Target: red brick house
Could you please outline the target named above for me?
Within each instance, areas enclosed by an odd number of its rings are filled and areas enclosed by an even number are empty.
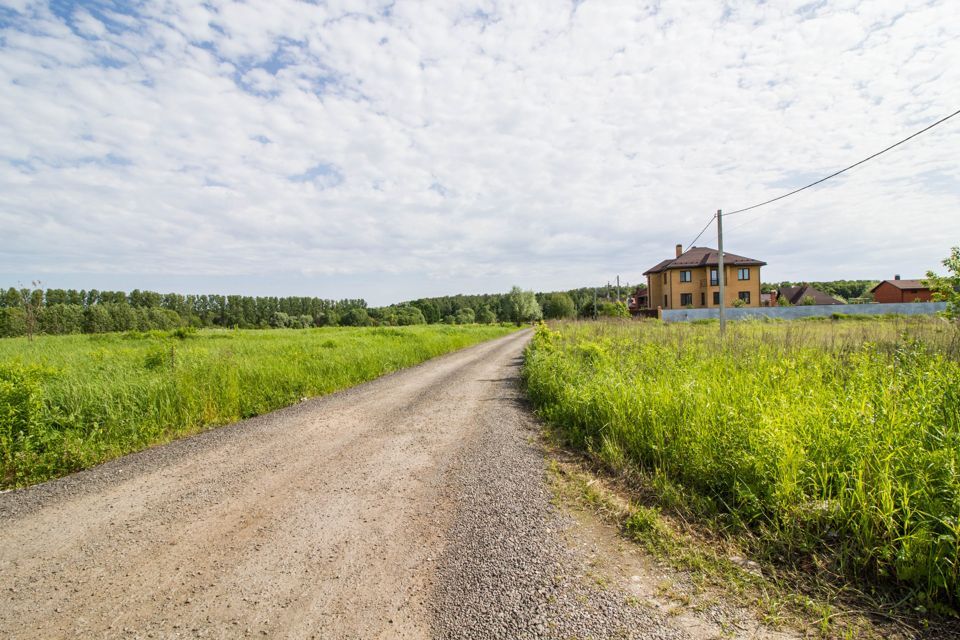
[[[932,297],[931,290],[920,280],[902,280],[898,274],[893,280],[884,280],[870,290],[876,303],[900,303],[921,301],[926,302],[931,301]]]

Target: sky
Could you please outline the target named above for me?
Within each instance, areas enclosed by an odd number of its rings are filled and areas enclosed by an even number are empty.
[[[718,208],[730,211],[779,195],[861,159],[960,108],[960,27],[955,0],[756,2],[574,0],[306,2],[0,0],[0,286],[39,281],[50,287],[363,298],[378,305],[431,295],[506,291],[513,284],[536,290],[560,290],[615,281],[642,283],[644,271],[692,241]],[[920,277],[960,242],[960,115],[864,166],[774,205],[724,219],[725,250],[765,261],[763,281]],[[716,246],[716,233],[709,228],[697,245]]]

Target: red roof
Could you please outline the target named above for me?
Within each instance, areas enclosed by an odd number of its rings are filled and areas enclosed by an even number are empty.
[[[908,290],[925,290],[930,288],[921,280],[915,279],[908,280],[900,279],[895,279],[882,281],[870,290],[874,292],[884,283],[888,283],[899,289]]]
[[[841,301],[807,284],[798,286],[782,287],[779,290],[778,297],[786,298],[791,304],[796,305],[801,304],[805,298],[812,298],[815,304],[819,305],[830,304],[843,304]]]
[[[665,271],[671,269],[708,266],[719,266],[719,254],[717,250],[707,247],[692,247],[677,258],[665,260],[648,270],[643,275]],[[768,263],[758,260],[737,255],[724,251],[724,266],[764,266]]]

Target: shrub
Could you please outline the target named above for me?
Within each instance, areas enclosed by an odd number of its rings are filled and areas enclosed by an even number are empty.
[[[44,415],[42,386],[45,379],[50,376],[50,372],[42,368],[11,362],[0,364],[0,450],[3,456],[2,461],[7,475],[12,477],[3,478],[5,483],[13,482],[18,474],[19,460],[23,453],[32,449],[42,448],[45,439],[40,428],[43,423]]]
[[[541,304],[544,319],[564,319],[576,317],[576,307],[571,297],[565,293],[551,293],[544,295]]]
[[[475,313],[472,308],[460,308],[455,315],[455,320],[456,324],[473,324],[475,321]]]
[[[339,324],[346,326],[354,326],[358,327],[363,326],[369,326],[371,321],[367,310],[361,307],[353,307],[346,312],[342,317]]]
[[[82,332],[83,328],[84,311],[82,305],[71,305],[58,303],[41,308],[39,314],[39,326],[42,333],[51,334],[69,334]]]
[[[26,325],[25,314],[22,309],[14,307],[0,307],[0,337],[13,337],[25,335],[26,330]]]

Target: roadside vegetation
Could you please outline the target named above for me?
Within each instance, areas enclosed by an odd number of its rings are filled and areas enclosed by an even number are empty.
[[[194,330],[182,327],[176,330],[84,335],[0,339],[0,488],[24,486],[86,468],[118,456],[210,428],[274,410],[305,398],[330,393],[454,350],[510,333],[513,327],[497,326],[439,326],[427,327],[327,328],[296,331]]]
[[[231,295],[187,295],[134,290],[128,293],[117,291],[43,289],[40,282],[33,282],[30,288],[10,288],[0,291],[0,338],[18,336],[86,334],[134,331],[170,330],[178,327],[260,329],[297,329],[344,326],[362,327],[377,326],[407,326],[427,324],[493,324],[499,322],[522,323],[540,319],[543,315],[535,293],[515,287],[507,294],[497,294],[424,299],[382,307],[369,308],[363,299],[331,300],[313,297],[262,297]]]
[[[533,404],[564,443],[587,454],[618,475],[636,478],[656,497],[649,506],[701,524],[716,535],[735,537],[761,565],[832,578],[838,585],[866,592],[879,601],[908,603],[913,610],[956,614],[960,596],[960,328],[943,317],[860,321],[828,320],[769,323],[751,322],[732,323],[725,340],[719,337],[716,325],[664,324],[657,322],[560,323],[539,328],[528,351],[524,376]]]

